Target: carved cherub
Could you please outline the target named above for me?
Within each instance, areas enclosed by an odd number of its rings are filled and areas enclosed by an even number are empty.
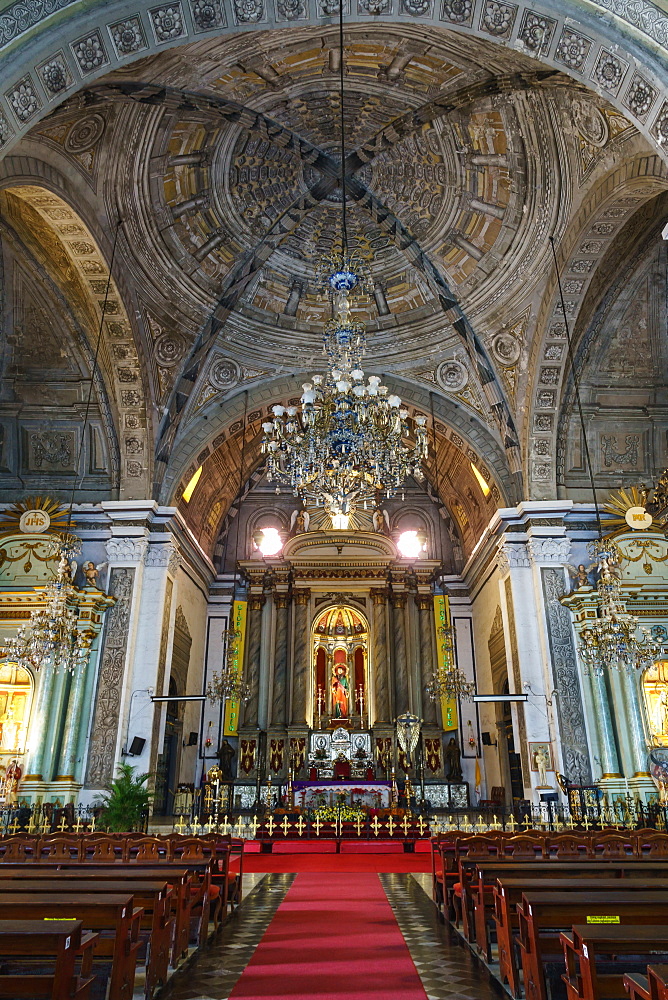
[[[592,586],[588,575],[596,568],[597,564],[595,561],[586,566],[581,563],[577,567],[571,564],[566,564],[566,568],[570,576],[574,582],[573,590],[579,590],[583,588]]]
[[[86,582],[86,586],[99,589],[98,582],[98,574],[106,567],[107,563],[105,562],[96,565],[90,559],[89,561],[84,562],[82,568]]]
[[[388,511],[380,507],[376,507],[373,512],[372,517],[373,528],[376,533],[383,534],[389,534],[390,530],[390,524]]]
[[[63,555],[62,553],[59,561],[57,575],[61,581],[70,583],[74,580],[77,570],[78,564],[75,560],[69,561],[64,553]]]

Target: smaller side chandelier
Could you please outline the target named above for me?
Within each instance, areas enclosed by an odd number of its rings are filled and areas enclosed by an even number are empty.
[[[661,645],[653,639],[648,629],[639,625],[638,617],[628,612],[620,587],[619,566],[621,555],[616,545],[609,540],[603,539],[594,545],[593,554],[597,557],[599,577],[597,587],[599,601],[597,618],[591,622],[581,631],[578,652],[587,672],[600,676],[611,670],[624,670],[631,672],[643,669],[652,664],[661,653]]]
[[[438,629],[445,667],[440,665],[425,689],[431,701],[438,702],[443,698],[470,701],[475,693],[475,684],[469,681],[464,673],[455,666],[454,639],[452,627],[444,625]]]
[[[243,680],[241,669],[239,643],[243,634],[238,630],[230,629],[223,631],[222,636],[224,647],[223,666],[220,672],[214,673],[207,689],[207,696],[212,703],[223,702],[228,700],[246,703],[250,700],[251,693],[249,684]]]
[[[72,582],[77,565],[71,557],[80,550],[80,542],[75,536],[65,535],[57,540],[56,554],[60,557],[55,580],[46,585],[43,592],[44,606],[32,610],[29,624],[19,628],[16,635],[8,639],[0,651],[0,656],[35,671],[45,669],[73,674],[82,669],[87,663],[94,635],[90,629],[80,629],[79,625],[76,596],[77,591]]]

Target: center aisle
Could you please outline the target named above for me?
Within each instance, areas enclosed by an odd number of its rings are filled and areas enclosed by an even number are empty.
[[[255,1000],[279,996],[288,1000],[368,1000],[375,997],[379,1000],[426,1000],[426,994],[377,874],[323,873],[299,873],[265,933],[251,960],[231,994],[230,1000]]]

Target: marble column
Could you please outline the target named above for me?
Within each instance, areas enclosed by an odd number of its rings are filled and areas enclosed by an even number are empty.
[[[605,677],[593,673],[590,677],[590,687],[595,724],[602,778],[620,777],[620,770],[618,752],[613,728],[609,697]]]
[[[437,707],[435,702],[430,699],[426,693],[426,688],[432,678],[436,668],[434,637],[434,626],[433,600],[430,594],[419,594],[416,599],[418,607],[419,640],[420,652],[421,680],[420,690],[421,696],[421,712],[425,725],[437,725]]]
[[[47,723],[51,709],[53,692],[56,676],[53,670],[42,670],[38,673],[36,703],[31,715],[31,722],[28,740],[29,756],[24,780],[44,780],[43,772]]]
[[[389,723],[390,719],[389,681],[388,660],[387,627],[386,619],[388,591],[383,588],[371,589],[371,595],[373,602],[373,641],[374,687],[374,700],[375,704],[374,725],[380,723]]]
[[[265,601],[264,595],[258,594],[251,594],[249,598],[248,613],[248,632],[246,666],[246,679],[250,689],[250,698],[244,709],[244,727],[258,727],[259,695],[260,655],[262,631],[262,611]]]
[[[75,780],[78,760],[78,746],[82,717],[82,713],[87,687],[87,679],[91,664],[87,662],[85,668],[76,672],[72,678],[67,707],[63,740],[59,758],[56,780]]]
[[[274,601],[276,612],[276,619],[272,707],[271,722],[273,726],[284,726],[287,720],[286,715],[286,698],[287,664],[288,652],[287,647],[288,631],[289,597],[287,593],[274,593]]]
[[[625,719],[630,740],[631,759],[633,770],[632,778],[649,777],[647,769],[647,739],[644,729],[642,711],[639,695],[639,676],[634,672],[622,670],[621,675],[622,687],[626,703]]]
[[[309,611],[310,589],[299,589],[294,593],[295,613],[294,652],[293,667],[292,702],[292,724],[297,726],[304,725],[307,721],[308,695],[309,686],[308,681],[309,659]]]
[[[406,651],[405,622],[406,593],[393,593],[391,600],[393,609],[392,619],[393,623],[394,669],[395,716],[406,713],[410,710],[409,701],[407,664]]]

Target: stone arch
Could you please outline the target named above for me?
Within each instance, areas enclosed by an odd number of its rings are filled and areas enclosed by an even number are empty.
[[[247,402],[243,391],[221,401],[210,399],[200,418],[185,427],[173,452],[165,480],[164,504],[176,504],[205,549],[210,553],[218,541],[221,522],[239,494],[239,482],[243,482],[242,495],[261,475],[262,458],[258,449],[262,435],[261,425],[274,403],[298,398],[300,382],[295,379],[280,379],[270,383],[264,382],[249,390]],[[470,552],[494,509],[507,503],[513,484],[501,446],[481,420],[443,396],[433,394],[433,401],[422,386],[388,377],[386,381],[390,389],[399,392],[408,408],[430,417],[433,402],[436,449],[426,473],[426,488],[432,499],[453,514],[452,523],[445,521],[452,539],[454,524],[465,551]],[[186,504],[182,498],[183,489],[201,464],[203,472],[191,500]],[[491,487],[489,496],[485,499],[470,468],[471,463],[481,470]],[[247,417],[244,469],[240,477],[240,461],[243,439],[244,411]],[[469,490],[476,499],[475,505],[469,495]]]
[[[581,334],[579,316],[591,288],[600,285],[597,276],[601,264],[612,256],[611,249],[624,225],[647,204],[668,188],[668,169],[659,157],[637,156],[604,177],[583,204],[558,249],[557,258],[563,285],[570,332],[576,341]],[[555,271],[553,266],[543,295],[532,356],[527,367],[531,376],[525,393],[530,401],[524,448],[526,468],[527,495],[532,499],[545,499],[556,494],[556,464],[558,417],[564,393],[564,380],[569,369],[567,345]]]
[[[16,175],[8,177],[7,172],[16,163],[6,162],[0,178],[0,212],[5,219],[10,218],[20,237],[24,238],[54,284],[66,299],[79,323],[91,371],[108,283],[109,292],[96,374],[97,391],[109,423],[114,429],[115,454],[113,459],[118,492],[121,498],[139,498],[149,496],[152,464],[143,378],[132,325],[116,280],[109,273],[107,256],[110,248],[102,249],[101,242],[86,221],[72,193],[51,168],[46,169],[43,164],[34,164],[27,170],[23,161]]]
[[[665,411],[660,402],[666,377],[666,356],[661,344],[668,311],[668,290],[666,286],[666,249],[660,235],[663,217],[668,210],[668,191],[646,204],[629,220],[607,252],[600,268],[604,275],[598,283],[592,283],[583,301],[573,333],[576,371],[579,377],[587,434],[597,488],[604,492],[610,485],[653,478],[663,468],[661,440],[666,420]],[[581,435],[579,417],[574,424],[574,382],[570,370],[564,385],[557,428],[556,469],[558,494],[574,496],[575,484],[567,481],[567,451]],[[625,392],[625,408],[630,420],[608,428],[612,433],[599,440],[596,434],[596,382],[601,376],[611,378],[610,356],[615,356],[614,368],[625,371],[618,390]],[[587,469],[583,468],[581,475],[587,501],[592,497]],[[612,446],[615,439],[626,444],[621,450]],[[633,405],[634,391],[641,398]],[[635,314],[629,329],[629,313]]]
[[[64,100],[106,73],[150,54],[214,36],[289,28],[293,33],[312,26],[320,31],[334,25],[335,8],[325,0],[304,0],[295,8],[279,0],[257,0],[243,6],[238,0],[214,0],[205,7],[196,0],[177,0],[166,8],[156,8],[150,0],[140,0],[131,16],[122,0],[95,0],[82,10],[80,0],[63,0],[57,5],[61,18],[55,29],[50,7],[36,5],[28,11],[18,1],[4,10],[0,49],[13,49],[3,60],[0,78],[3,108],[0,123],[0,141],[8,149],[26,130]],[[565,0],[551,6],[546,3],[490,5],[490,0],[467,0],[461,7],[432,0],[387,0],[381,23],[399,23],[408,31],[415,25],[448,30],[480,38],[520,52],[556,68],[604,96],[628,116],[663,155],[668,136],[668,106],[665,102],[665,47],[668,40],[668,16],[649,0],[632,6],[621,3]],[[347,24],[378,23],[374,6],[361,2],[345,14]],[[61,7],[69,7],[70,16],[60,14]],[[400,64],[390,69],[396,73],[403,71]]]

